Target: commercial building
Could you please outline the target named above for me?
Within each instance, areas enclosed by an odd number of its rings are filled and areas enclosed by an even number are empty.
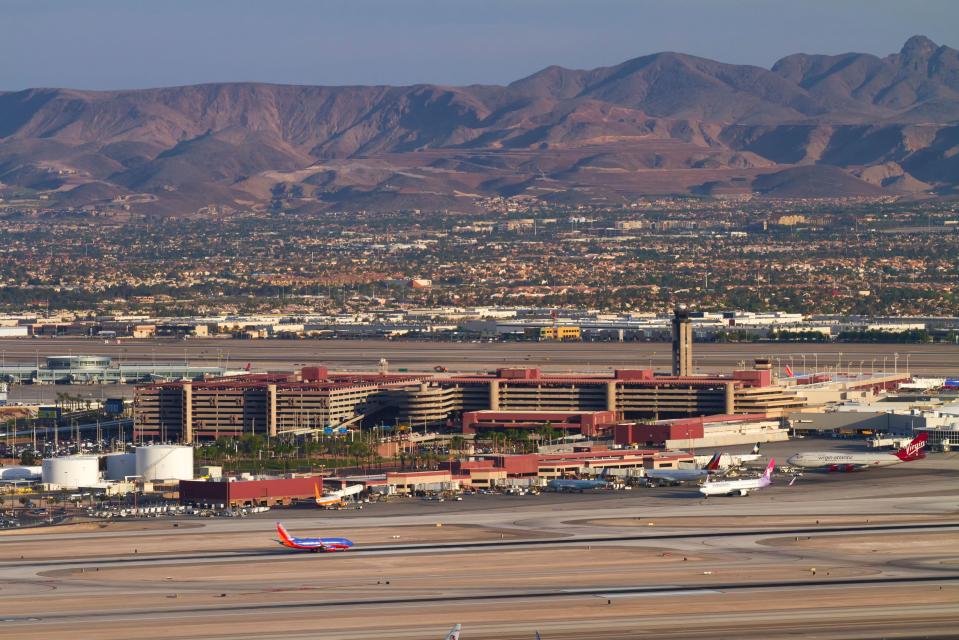
[[[202,437],[236,436],[244,432],[276,435],[286,433],[308,433],[358,424],[366,417],[381,413],[391,400],[388,391],[420,382],[421,376],[374,374],[331,374],[323,367],[306,367],[297,375],[251,374],[202,382],[173,382],[138,386],[135,393],[134,414],[134,437],[156,437],[164,441],[172,439],[190,442]]]
[[[62,355],[46,357],[42,363],[38,362],[31,364],[0,364],[0,380],[17,383],[51,384],[88,383],[99,384],[119,384],[128,382],[161,379],[189,379],[223,375],[226,371],[220,367],[197,366],[186,363],[152,362],[115,362],[110,357],[91,355]]]
[[[464,413],[462,419],[462,432],[468,434],[492,431],[503,431],[513,429],[533,431],[544,428],[559,430],[565,434],[580,434],[586,436],[595,436],[612,427],[617,420],[615,412],[605,411],[477,411]]]
[[[223,506],[232,508],[241,507],[288,505],[297,500],[314,499],[316,490],[322,492],[323,478],[319,476],[306,476],[306,477],[208,481],[179,481],[180,503],[202,506]]]
[[[500,369],[489,375],[438,377],[428,375],[332,374],[322,367],[309,367],[294,375],[251,374],[198,382],[173,382],[139,385],[136,390],[134,409],[135,436],[192,442],[194,438],[234,436],[244,432],[270,434],[313,432],[380,421],[403,421],[411,425],[445,425],[465,413],[494,412],[474,415],[470,420],[503,426],[512,423],[528,427],[553,419],[539,412],[555,413],[559,428],[593,434],[598,426],[623,420],[681,418],[717,414],[763,414],[774,418],[805,405],[805,400],[794,391],[772,383],[769,370],[748,370],[720,376],[658,376],[650,369],[618,370],[611,375],[583,376],[545,375],[537,368]]]
[[[784,441],[788,439],[788,431],[782,427],[780,419],[770,419],[762,414],[744,415],[717,415],[692,418],[665,420],[648,423],[622,423],[614,426],[614,443],[624,446],[662,447],[668,449],[689,449],[763,442]]]

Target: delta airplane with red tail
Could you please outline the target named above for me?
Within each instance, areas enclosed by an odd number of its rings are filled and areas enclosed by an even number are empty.
[[[927,434],[922,433],[897,452],[887,453],[879,453],[857,452],[852,453],[832,452],[815,452],[797,453],[788,459],[788,463],[794,467],[835,472],[850,472],[863,470],[874,467],[884,467],[918,460],[925,457],[924,449],[927,441]]]
[[[314,538],[296,537],[290,536],[288,532],[282,524],[277,521],[276,528],[280,538],[278,542],[283,546],[293,549],[314,552],[325,552],[344,551],[350,549],[354,543],[348,539],[342,538]]]

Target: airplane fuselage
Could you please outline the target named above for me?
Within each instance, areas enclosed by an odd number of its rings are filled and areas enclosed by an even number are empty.
[[[901,459],[892,454],[809,452],[794,455],[787,460],[788,464],[795,467],[807,469],[819,469],[831,471],[855,471],[869,468],[890,466],[902,463]]]

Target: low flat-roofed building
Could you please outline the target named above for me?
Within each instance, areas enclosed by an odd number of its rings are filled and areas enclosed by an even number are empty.
[[[180,503],[204,506],[215,506],[222,505],[230,507],[288,505],[297,500],[307,500],[315,498],[316,491],[322,493],[324,479],[320,476],[292,478],[267,478],[250,480],[184,481],[179,482]]]
[[[422,492],[437,492],[455,490],[459,488],[460,481],[454,478],[449,470],[434,470],[429,471],[397,472],[387,472],[386,480],[390,493],[407,494]]]

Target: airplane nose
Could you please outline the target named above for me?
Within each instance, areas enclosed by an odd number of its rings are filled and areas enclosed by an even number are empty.
[[[788,458],[787,463],[793,465],[797,464],[801,459],[801,455],[797,454]]]

